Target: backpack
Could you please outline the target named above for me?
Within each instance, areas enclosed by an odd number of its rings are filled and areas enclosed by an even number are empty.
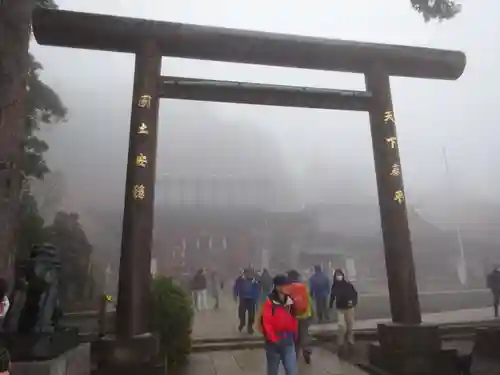
[[[293,309],[296,316],[299,316],[308,312],[310,307],[309,304],[309,297],[307,287],[302,283],[296,282],[298,283],[293,283],[287,286],[284,290],[286,294],[290,295],[294,303],[294,308]]]

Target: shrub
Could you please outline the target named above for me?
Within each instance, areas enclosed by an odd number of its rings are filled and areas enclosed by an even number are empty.
[[[186,361],[191,349],[191,334],[193,318],[193,313],[192,304],[190,298],[181,287],[174,282],[171,278],[163,277],[158,277],[153,280],[152,287],[152,298],[151,317],[152,331],[159,334],[160,344],[160,354],[165,360],[168,365],[180,364]]]

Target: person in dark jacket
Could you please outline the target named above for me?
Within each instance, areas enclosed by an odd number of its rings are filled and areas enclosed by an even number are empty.
[[[295,344],[298,334],[298,323],[293,312],[293,301],[290,296],[286,295],[283,290],[285,286],[289,283],[286,275],[278,275],[273,279],[274,288],[264,303],[261,318],[262,333],[266,342],[265,347],[267,367],[267,375],[278,375],[280,363],[283,363],[284,370],[286,375],[297,375],[297,359],[295,349]]]
[[[316,265],[314,268],[314,274],[310,277],[309,281],[309,285],[310,293],[312,298],[315,302],[316,311],[316,315],[319,323],[329,320],[328,313],[328,297],[330,293],[330,283],[329,279],[323,272],[320,265]]]
[[[249,334],[254,334],[253,326],[255,317],[256,307],[260,294],[260,286],[257,280],[255,279],[253,271],[250,269],[246,269],[243,274],[243,276],[236,279],[233,290],[234,299],[238,301],[238,313],[240,322],[238,329],[240,333],[247,322],[247,330]]]
[[[349,345],[354,345],[354,336],[353,329],[355,316],[354,315],[354,311],[358,301],[358,294],[353,284],[346,280],[344,272],[338,268],[334,273],[334,277],[331,289],[329,306],[332,308],[335,301],[338,317],[338,325],[339,329],[338,336],[338,343],[340,350],[344,349],[346,337]]]
[[[496,265],[498,266],[488,275],[487,281],[488,287],[491,291],[493,295],[493,301],[494,313],[495,319],[499,317],[500,292],[500,265]]]
[[[203,310],[208,308],[207,280],[204,269],[199,269],[193,278],[191,285],[191,289],[193,293],[193,298],[194,306],[197,311]]]

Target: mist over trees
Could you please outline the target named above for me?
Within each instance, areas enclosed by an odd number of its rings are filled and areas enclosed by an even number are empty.
[[[42,66],[30,52],[26,58],[19,60],[17,68],[27,67],[27,73],[21,76],[26,88],[23,124],[21,131],[17,135],[21,151],[17,169],[22,185],[19,197],[13,197],[13,201],[18,201],[18,209],[7,210],[3,213],[17,212],[15,243],[9,245],[10,259],[15,258],[16,262],[21,262],[28,257],[33,245],[48,242],[55,244],[62,259],[64,280],[63,301],[67,306],[78,301],[88,301],[94,289],[91,258],[92,248],[79,222],[78,214],[74,213],[59,212],[55,215],[64,192],[64,176],[59,172],[51,173],[45,157],[50,145],[40,137],[40,131],[49,126],[62,125],[67,119],[67,109],[58,94],[41,79]],[[33,3],[29,1],[23,1],[18,7],[7,4],[5,9],[0,9],[7,20],[6,27],[17,27],[8,34],[12,39],[28,36],[22,30],[29,30],[29,17],[24,17]],[[36,0],[35,6],[55,8],[56,4],[51,0]],[[7,64],[7,69],[2,69],[0,73],[12,74],[16,78],[16,66]],[[54,217],[54,221],[48,226],[43,217]],[[19,55],[22,56],[24,51],[19,50]],[[5,47],[8,53],[9,43]]]
[[[24,121],[22,143],[23,152],[20,167],[22,173],[23,187],[19,200],[20,206],[20,219],[16,246],[9,247],[10,252],[19,259],[27,256],[32,244],[44,242],[56,242],[71,249],[72,257],[68,257],[66,261],[71,263],[73,259],[78,259],[81,264],[74,275],[86,280],[92,248],[85,236],[78,215],[67,212],[57,213],[67,188],[64,175],[59,171],[52,172],[45,158],[50,145],[39,136],[41,129],[52,126],[64,126],[64,122],[68,120],[68,111],[59,95],[41,79],[43,67],[31,53],[23,63],[21,59],[20,68],[26,63],[29,67],[26,79],[27,83],[26,114]],[[449,20],[461,12],[461,6],[457,2],[448,0],[410,0],[411,6],[420,13],[426,22],[433,20]],[[53,0],[37,0],[35,5],[52,8],[58,7]],[[16,24],[16,15],[12,14],[12,22],[20,30],[30,28],[24,19]],[[112,237],[119,243],[119,228],[112,236],[105,231],[100,235]],[[118,253],[119,246],[107,246],[108,250],[112,248]],[[4,83],[0,81],[0,94],[2,90]],[[20,40],[13,41],[13,45],[20,44]],[[296,194],[289,192],[292,198]],[[266,163],[263,157],[262,166]],[[70,240],[74,235],[74,243]],[[59,251],[66,251],[61,247]]]

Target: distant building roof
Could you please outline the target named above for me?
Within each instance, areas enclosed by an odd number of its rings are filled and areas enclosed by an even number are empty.
[[[381,237],[381,225],[379,209],[378,205],[360,204],[324,204],[307,206],[305,210],[310,215],[314,231],[321,233],[337,233],[344,237]],[[447,236],[446,233],[424,219],[414,209],[408,208],[408,218],[411,231],[413,236]]]

